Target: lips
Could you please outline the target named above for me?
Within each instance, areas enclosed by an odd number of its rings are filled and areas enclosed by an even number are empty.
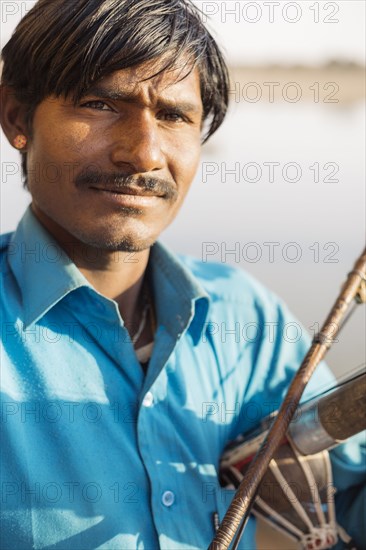
[[[112,194],[124,195],[128,195],[142,197],[160,197],[164,196],[155,192],[144,189],[127,187],[99,187],[91,186],[91,189],[95,189],[93,190],[108,192]]]

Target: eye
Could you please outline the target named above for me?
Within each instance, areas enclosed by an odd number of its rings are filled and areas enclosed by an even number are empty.
[[[86,108],[88,108],[101,111],[113,111],[110,106],[103,101],[99,100],[92,100],[81,104],[81,107]]]
[[[159,116],[159,118],[168,122],[176,123],[189,122],[189,119],[184,114],[179,111],[168,111],[161,113]]]

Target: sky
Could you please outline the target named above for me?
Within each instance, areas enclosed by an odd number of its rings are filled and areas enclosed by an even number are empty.
[[[365,63],[365,0],[342,0],[337,2],[302,0],[295,2],[289,2],[284,0],[270,1],[234,1],[230,0],[202,1],[195,0],[195,4],[202,10],[204,19],[208,22],[226,51],[228,60],[236,64],[286,64],[299,63],[316,65],[333,59],[350,60]]]

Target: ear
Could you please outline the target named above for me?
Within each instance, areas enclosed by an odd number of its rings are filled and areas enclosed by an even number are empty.
[[[10,144],[13,146],[13,139],[20,134],[29,137],[29,128],[27,128],[26,119],[27,107],[16,98],[14,90],[7,86],[2,85],[0,88],[0,120],[1,126]]]

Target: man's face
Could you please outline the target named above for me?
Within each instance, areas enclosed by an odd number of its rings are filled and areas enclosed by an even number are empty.
[[[136,251],[148,248],[175,216],[192,182],[199,160],[203,106],[201,100],[199,76],[197,69],[179,82],[179,70],[164,73],[158,77],[141,82],[151,71],[151,65],[118,71],[98,82],[75,107],[71,99],[48,97],[38,105],[34,115],[32,140],[28,148],[28,183],[35,211],[46,226],[57,236],[58,230],[65,236],[65,231],[76,240],[102,249]]]

